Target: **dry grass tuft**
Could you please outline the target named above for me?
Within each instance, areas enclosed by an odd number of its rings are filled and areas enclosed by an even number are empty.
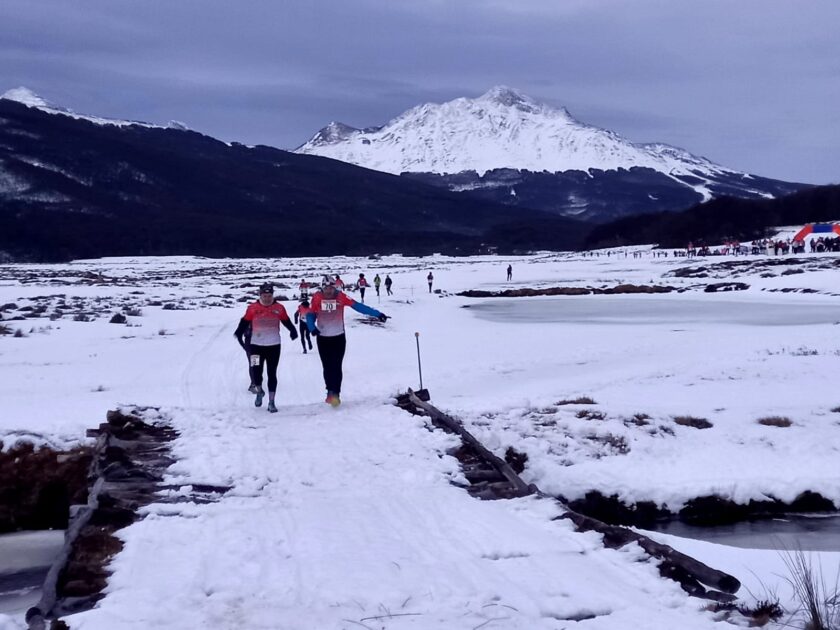
[[[606,418],[606,414],[604,412],[588,410],[579,410],[575,415],[577,418],[589,420],[603,420]]]
[[[806,630],[840,630],[840,569],[835,579],[833,586],[827,584],[820,564],[814,566],[810,555],[800,549],[793,551],[786,551],[781,555],[790,575],[786,579],[793,589],[800,606],[799,610],[802,614],[804,623],[802,627]]]
[[[625,425],[632,424],[636,426],[646,426],[650,424],[649,420],[652,417],[645,413],[636,413],[629,419],[625,420]]]
[[[793,422],[789,418],[780,416],[770,416],[768,417],[763,417],[758,419],[757,422],[762,425],[767,426],[772,426],[777,427],[784,428],[792,426]]]
[[[738,612],[749,619],[749,627],[762,627],[773,621],[777,621],[784,615],[784,611],[779,602],[778,597],[760,600],[751,606],[743,605],[737,607]]]
[[[691,416],[675,416],[674,421],[677,425],[686,426],[698,429],[705,429],[712,428],[713,424],[705,418],[698,418]]]
[[[615,454],[621,454],[621,455],[629,453],[631,449],[627,441],[623,436],[612,434],[607,434],[605,435],[597,435],[587,436],[589,440],[602,444]]]
[[[574,399],[564,399],[559,401],[554,404],[558,406],[576,404],[582,404],[591,405],[598,404],[592,398],[585,396]]]

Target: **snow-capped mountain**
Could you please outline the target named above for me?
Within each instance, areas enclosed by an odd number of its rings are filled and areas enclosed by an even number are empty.
[[[7,91],[0,95],[0,99],[14,101],[50,114],[57,114],[102,125],[125,126],[133,125],[150,128],[171,128],[181,130],[188,129],[186,125],[178,121],[171,121],[166,125],[156,125],[139,121],[123,120],[80,114],[68,109],[54,105],[26,87],[18,87]]]
[[[331,123],[298,149],[299,153],[316,154],[395,174],[403,172],[422,172],[450,174],[471,170],[481,175],[491,170],[506,168],[534,171],[562,172],[570,170],[612,170],[620,168],[647,167],[666,173],[681,175],[732,172],[704,159],[663,144],[640,145],[632,143],[616,133],[580,123],[565,110],[540,103],[510,88],[498,86],[476,99],[460,98],[441,104],[429,103],[412,108],[380,128],[361,130],[336,122]]]
[[[655,189],[672,187],[683,199],[663,209],[680,209],[722,194],[750,197],[771,197],[792,192],[801,187],[755,177],[724,167],[682,149],[661,143],[642,144],[634,143],[613,132],[579,122],[564,109],[541,103],[508,87],[497,86],[476,99],[460,98],[441,104],[429,103],[412,108],[381,127],[358,129],[336,122],[330,123],[295,152],[323,156],[390,173],[424,173],[425,180],[457,190],[488,191],[515,204],[529,175],[584,173],[593,178],[610,172],[635,171],[634,182]],[[565,215],[586,213],[590,196],[597,207],[611,204],[577,187],[573,190],[554,191],[569,200],[549,209]],[[662,198],[653,192],[650,209],[661,209]],[[642,208],[616,209],[618,214],[632,214],[649,208]]]

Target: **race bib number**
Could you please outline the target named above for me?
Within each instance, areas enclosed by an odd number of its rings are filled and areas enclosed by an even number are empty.
[[[260,364],[260,355],[256,354],[252,354],[254,355],[250,355],[250,365],[253,367],[258,367]]]
[[[322,300],[321,305],[321,310],[327,312],[333,312],[337,310],[337,300]]]

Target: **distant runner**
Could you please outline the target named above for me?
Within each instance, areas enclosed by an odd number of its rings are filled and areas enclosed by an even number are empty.
[[[309,294],[309,286],[305,279],[302,279],[299,285],[299,299],[302,300],[307,299]]]
[[[249,379],[250,383],[248,390],[249,393],[256,394],[257,390],[253,380],[253,375],[250,364],[250,347],[252,331],[250,323],[246,323],[243,328],[242,321],[235,331],[234,335],[240,345],[245,350],[247,362]]]
[[[513,271],[512,266],[510,263],[507,268],[507,280],[510,281],[512,280],[512,275]]]
[[[389,275],[386,274],[386,277],[384,282],[386,290],[387,295],[392,295],[391,287],[392,285],[392,280]]]
[[[274,287],[269,283],[265,283],[260,286],[258,300],[250,304],[235,333],[239,340],[247,326],[251,325],[250,361],[252,378],[256,388],[255,406],[261,407],[265,393],[262,387],[263,366],[267,364],[269,399],[267,410],[272,413],[277,412],[275,397],[277,386],[277,370],[281,349],[280,323],[289,330],[292,341],[297,339],[298,335],[284,307],[273,299]]]
[[[310,311],[310,304],[308,299],[303,299],[296,311],[294,317],[294,322],[299,325],[299,330],[301,342],[303,349],[303,353],[307,354],[307,341],[309,350],[312,350],[312,345],[310,332],[306,322],[306,316]]]
[[[381,296],[380,295],[380,291],[381,279],[378,273],[375,276],[373,281],[377,297]]]
[[[314,295],[311,304],[311,312],[306,315],[307,324],[311,333],[317,337],[317,345],[323,368],[323,373],[327,394],[325,402],[335,407],[340,404],[340,395],[343,376],[342,366],[346,347],[346,340],[344,324],[344,307],[348,306],[356,311],[376,318],[384,323],[389,317],[377,310],[356,301],[337,289],[334,281],[329,281],[322,287],[322,291]]]
[[[360,273],[357,283],[358,289],[359,287],[361,301],[364,302],[365,292],[367,287],[369,287],[369,284],[366,279],[364,273]]]
[[[433,273],[430,271],[427,277],[427,280],[429,289],[429,293],[432,293],[432,290],[434,278]]]

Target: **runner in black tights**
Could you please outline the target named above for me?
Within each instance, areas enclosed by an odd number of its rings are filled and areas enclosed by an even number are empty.
[[[277,386],[277,377],[276,373],[281,349],[280,324],[284,325],[289,331],[293,341],[298,335],[283,305],[275,301],[273,296],[274,288],[270,283],[265,283],[260,287],[258,300],[249,305],[235,333],[240,342],[246,328],[250,324],[252,332],[250,347],[250,365],[256,392],[255,406],[260,407],[265,393],[262,387],[263,367],[267,364],[269,403],[267,408],[269,412],[277,412],[275,397]]]

